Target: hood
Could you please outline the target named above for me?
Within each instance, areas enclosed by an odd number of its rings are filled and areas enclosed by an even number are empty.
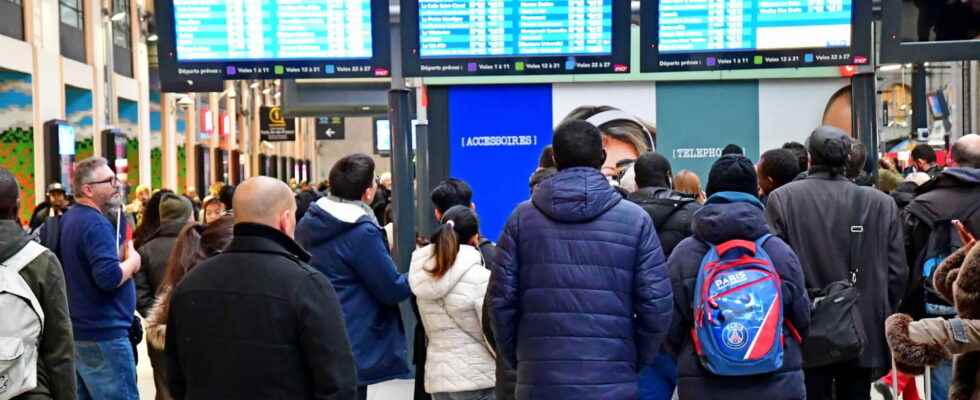
[[[409,284],[416,297],[428,300],[436,300],[441,299],[448,295],[468,271],[474,267],[482,267],[482,258],[479,250],[469,245],[461,245],[454,264],[441,278],[437,278],[428,272],[434,266],[434,245],[428,245],[413,252],[409,277]]]
[[[329,197],[323,197],[311,205],[305,216],[300,220],[300,225],[309,232],[311,244],[315,246],[321,242],[329,241],[341,235],[351,229],[361,224],[371,224],[376,226],[373,215],[369,215],[364,208],[354,203],[347,203],[334,200]]]
[[[16,220],[0,220],[0,261],[5,260],[20,250],[29,239],[27,234]]]
[[[980,169],[975,168],[953,167],[945,170],[933,179],[917,188],[916,193],[921,194],[940,187],[971,186],[980,185]]]
[[[680,201],[689,200],[694,200],[694,197],[686,194],[680,193],[664,187],[644,187],[630,194],[627,198],[631,201],[639,203],[656,199],[663,199]]]
[[[151,238],[162,237],[177,237],[185,225],[187,225],[187,221],[172,221],[161,224],[160,227],[154,233]]]
[[[532,202],[535,207],[551,219],[562,222],[572,223],[589,221],[599,216],[616,205],[622,200],[622,196],[611,187],[606,178],[595,168],[577,167],[563,170],[538,185],[532,196]]]
[[[692,221],[692,229],[696,237],[704,241],[715,244],[735,239],[755,240],[769,231],[763,212],[763,207],[760,201],[751,195],[735,192],[719,192],[710,197],[704,206],[694,214]]]

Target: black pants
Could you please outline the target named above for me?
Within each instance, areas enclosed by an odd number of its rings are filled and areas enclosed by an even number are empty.
[[[874,379],[871,369],[857,367],[855,361],[804,370],[806,384],[807,400],[870,400],[870,385]]]
[[[153,371],[154,384],[156,389],[156,393],[155,400],[171,400],[172,398],[169,391],[166,367],[166,353],[155,349],[150,345],[148,343],[148,353]]]
[[[363,386],[358,386],[357,389],[357,400],[366,400],[367,398],[367,386],[365,385]]]

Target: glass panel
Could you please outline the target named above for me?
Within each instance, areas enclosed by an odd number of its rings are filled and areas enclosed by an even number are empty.
[[[63,5],[60,10],[61,22],[67,25],[77,28],[81,27],[79,14],[74,10]]]

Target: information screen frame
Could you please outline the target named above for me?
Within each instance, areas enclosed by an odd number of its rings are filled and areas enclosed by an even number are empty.
[[[611,52],[606,55],[576,55],[562,54],[558,55],[450,56],[423,58],[420,53],[419,10],[419,0],[401,0],[402,59],[404,75],[410,77],[508,76],[523,75],[629,74],[630,70],[630,18],[631,10],[630,0],[612,0]]]
[[[961,40],[924,42],[914,41],[906,41],[902,40],[903,14],[903,0],[882,0],[882,22],[880,32],[880,63],[912,63],[932,61],[959,61],[976,60],[980,51],[980,40]]]
[[[161,87],[162,92],[185,91],[197,81],[204,83],[227,80],[260,79],[303,79],[308,78],[331,79],[354,78],[389,78],[391,74],[391,50],[389,8],[387,0],[370,0],[371,8],[372,56],[368,58],[354,59],[341,58],[293,59],[256,59],[197,61],[178,61],[176,49],[176,27],[173,0],[155,0],[158,35],[158,47]],[[195,72],[184,74],[178,73],[178,68]],[[328,73],[331,68],[334,73]]]
[[[849,48],[801,48],[770,50],[724,50],[660,53],[658,48],[659,36],[659,14],[660,0],[641,1],[640,47],[641,73],[700,71],[716,71],[750,69],[795,68],[820,67],[850,65],[866,65],[871,63],[871,36],[872,6],[870,1],[862,0],[852,0],[851,31],[851,42]],[[744,63],[722,63],[721,58],[728,60],[739,59],[748,61]],[[661,61],[675,62],[680,65],[661,66]],[[824,55],[831,59],[822,59]]]

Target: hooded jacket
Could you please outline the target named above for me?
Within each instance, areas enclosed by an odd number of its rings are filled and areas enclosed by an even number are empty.
[[[670,255],[673,250],[682,240],[691,235],[691,222],[694,213],[702,207],[694,198],[664,187],[644,187],[630,194],[627,199],[641,206],[652,219],[666,256]]]
[[[74,340],[68,309],[65,278],[62,268],[56,256],[51,251],[45,251],[22,269],[19,273],[36,296],[44,314],[44,322],[38,347],[37,372],[37,386],[30,391],[14,398],[18,400],[49,399],[63,400],[76,398],[76,381],[74,359]],[[17,221],[3,219],[0,223],[0,262],[5,261],[20,251],[30,239]]]
[[[681,400],[763,399],[770,400],[797,400],[805,398],[804,376],[802,370],[802,354],[800,345],[787,334],[784,341],[784,355],[782,369],[770,374],[735,377],[724,377],[711,374],[700,363],[692,343],[691,332],[693,325],[693,305],[696,282],[702,259],[709,250],[708,244],[717,244],[736,239],[755,241],[769,232],[763,213],[762,204],[752,196],[733,192],[720,192],[712,196],[694,216],[693,223],[694,236],[684,240],[675,249],[668,262],[674,297],[674,313],[666,347],[675,355],[678,365],[678,387]],[[810,314],[800,259],[781,238],[773,237],[765,242],[764,247],[782,281],[783,320],[791,322],[804,337],[809,327]]]
[[[142,266],[135,276],[137,299],[137,310],[144,318],[148,316],[150,309],[154,304],[158,290],[166,274],[166,267],[172,250],[178,236],[186,221],[172,221],[161,225],[146,243],[138,249],[142,262]]]
[[[662,250],[650,217],[639,206],[624,200],[594,168],[568,168],[540,184],[530,200],[520,204],[511,215],[500,238],[489,289],[490,312],[499,357],[517,368],[518,378],[516,393],[517,399],[631,399],[637,397],[637,373],[641,366],[652,364],[669,326],[672,298]]]
[[[494,358],[483,335],[481,323],[483,302],[491,271],[484,268],[479,251],[470,245],[461,245],[454,263],[440,279],[427,272],[435,266],[434,245],[429,245],[413,252],[409,279],[413,292],[416,296],[419,309],[428,339],[427,356],[425,367],[425,388],[427,393],[461,392],[492,388],[495,383]]]
[[[329,279],[336,291],[342,307],[348,334],[357,365],[359,386],[411,376],[407,361],[407,349],[405,333],[398,304],[409,297],[411,292],[406,276],[398,273],[384,240],[384,232],[368,208],[360,202],[345,202],[333,197],[324,197],[317,201],[300,221],[296,230],[296,241],[313,255],[312,265]]]

